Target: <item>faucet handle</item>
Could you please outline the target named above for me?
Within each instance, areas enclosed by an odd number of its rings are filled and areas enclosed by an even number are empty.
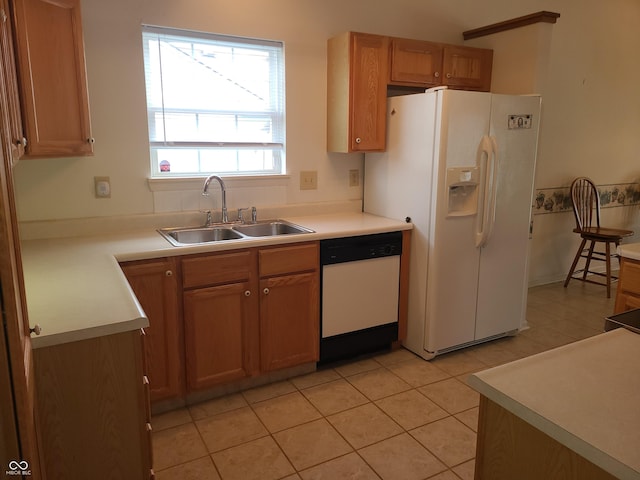
[[[202,212],[206,214],[205,227],[207,227],[211,226],[212,222],[212,217],[211,210],[205,210],[207,211]]]
[[[256,223],[257,221],[257,210],[255,206],[252,206],[251,209],[251,219],[252,223]]]
[[[242,208],[238,208],[237,211],[237,220],[242,223],[245,223],[245,221],[243,217],[243,213],[244,211],[249,209],[249,207],[246,207]]]

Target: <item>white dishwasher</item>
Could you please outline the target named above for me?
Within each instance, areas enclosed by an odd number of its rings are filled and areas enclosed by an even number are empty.
[[[321,271],[321,320],[320,363],[341,359],[385,348],[398,339],[398,311],[400,260],[402,249],[402,232],[397,232],[385,233],[324,240],[320,243]]]

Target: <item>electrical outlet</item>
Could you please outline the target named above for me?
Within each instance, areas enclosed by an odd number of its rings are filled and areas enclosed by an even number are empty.
[[[317,171],[300,171],[300,190],[313,190],[317,189]]]
[[[359,186],[359,177],[360,179],[359,170],[357,169],[351,169],[353,170],[349,170],[349,187],[355,187]]]
[[[107,177],[99,177],[95,176],[94,179],[94,186],[95,194],[96,198],[111,198],[111,194],[110,177],[106,176]]]

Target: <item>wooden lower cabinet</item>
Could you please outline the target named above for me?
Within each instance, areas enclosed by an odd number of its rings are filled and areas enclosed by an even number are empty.
[[[48,480],[148,479],[153,477],[151,450],[150,414],[144,375],[142,347],[139,330],[35,349],[34,356],[39,424],[38,431],[42,455],[42,468]]]
[[[276,370],[317,361],[319,352],[319,242],[305,242],[283,246],[245,249],[126,263],[121,266],[150,322],[145,341],[146,358],[152,401],[175,399],[216,386],[241,380]]]
[[[319,344],[319,245],[316,241],[298,244],[186,257],[182,259],[186,371],[188,393],[280,369],[317,361]]]
[[[256,319],[257,292],[252,292],[250,282],[240,282],[204,288],[200,288],[184,292],[185,354],[188,392],[252,376],[257,372],[258,325]]]
[[[182,275],[186,373],[188,393],[221,384],[242,379],[255,375],[259,369],[258,350],[259,329],[258,320],[258,300],[256,268],[256,252],[253,248],[226,252],[182,257]]]
[[[145,371],[148,377],[151,400],[155,401],[179,396],[184,391],[184,377],[181,359],[182,353],[182,337],[179,321],[179,313],[178,280],[176,260],[172,258],[161,258],[153,260],[130,262],[120,265],[149,321],[149,326],[145,331],[145,359],[147,367]]]
[[[261,369],[265,372],[319,360],[319,279],[317,270],[313,272],[273,277],[261,280],[260,285],[261,292],[260,305],[260,327]]]
[[[620,264],[619,279],[616,294],[614,313],[619,313],[636,308],[640,308],[640,261],[624,257],[620,257]]]

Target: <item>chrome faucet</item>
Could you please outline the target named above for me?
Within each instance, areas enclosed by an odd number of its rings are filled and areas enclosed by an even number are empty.
[[[219,176],[215,175],[211,175],[205,180],[202,195],[208,196],[208,188],[211,180],[217,180],[220,186],[221,191],[222,211],[222,223],[228,223],[228,216],[226,202],[226,190],[225,185],[223,181]],[[207,215],[205,226],[210,226],[212,222],[211,214],[210,210]]]

